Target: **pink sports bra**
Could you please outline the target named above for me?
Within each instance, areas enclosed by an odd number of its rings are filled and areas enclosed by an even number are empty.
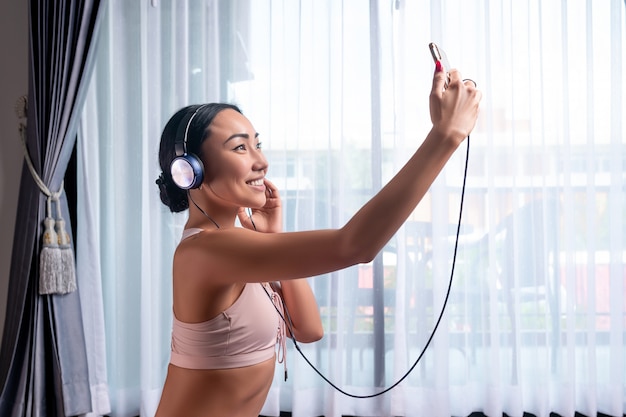
[[[284,323],[276,309],[282,313],[282,302],[279,295],[267,284],[247,283],[236,302],[217,316],[207,321],[198,323],[188,323],[180,321],[174,315],[172,334],[170,363],[183,368],[196,369],[227,369],[254,365],[274,357],[276,344],[279,343],[278,362],[285,363],[285,330]],[[203,231],[200,229],[186,229],[183,234],[183,239]]]

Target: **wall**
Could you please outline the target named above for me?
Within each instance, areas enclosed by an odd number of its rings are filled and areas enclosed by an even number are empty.
[[[13,0],[11,1],[0,1],[0,53],[2,64],[0,68],[0,147],[0,330],[1,335],[4,327],[9,274],[19,187],[23,158],[23,153],[17,128],[18,120],[15,111],[15,104],[18,97],[27,94],[28,88],[28,77],[27,73],[28,65],[28,23],[27,19],[28,7],[28,1]]]

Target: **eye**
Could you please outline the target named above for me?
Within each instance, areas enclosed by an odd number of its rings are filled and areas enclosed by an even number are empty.
[[[239,151],[244,151],[246,150],[246,146],[245,144],[241,144],[237,146],[232,150]]]
[[[256,146],[256,149],[261,150],[262,148],[262,142],[258,142]]]

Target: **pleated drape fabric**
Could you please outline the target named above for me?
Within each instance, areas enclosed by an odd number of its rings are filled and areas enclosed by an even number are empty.
[[[7,310],[0,359],[0,416],[66,416],[87,413],[92,409],[81,302],[77,290],[63,295],[40,295],[38,290],[39,278],[39,257],[45,212],[46,197],[40,190],[25,163],[21,175],[16,175],[20,182],[20,188],[9,282]],[[29,86],[27,105],[26,149],[41,180],[51,190],[58,190],[61,186],[76,139],[77,130],[94,61],[94,53],[103,2],[99,0],[62,0],[58,1],[32,0],[29,4],[29,61]],[[66,196],[62,193],[60,203],[62,217],[66,220],[66,229],[71,237],[70,217]]]

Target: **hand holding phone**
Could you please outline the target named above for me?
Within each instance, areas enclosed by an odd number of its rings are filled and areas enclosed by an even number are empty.
[[[444,68],[445,74],[446,72],[445,88],[447,88],[449,83],[449,74],[450,66],[446,55],[444,51],[440,48],[433,42],[429,43],[429,48],[434,62],[440,61]]]

